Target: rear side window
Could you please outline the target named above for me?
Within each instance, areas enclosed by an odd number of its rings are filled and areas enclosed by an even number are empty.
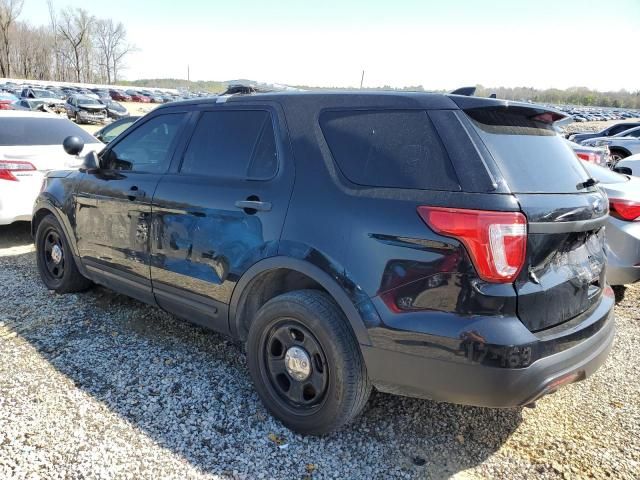
[[[638,125],[634,124],[627,125],[621,124],[623,125],[617,125],[613,127],[609,130],[609,135],[611,136],[616,135],[630,129],[631,128],[633,128]]]
[[[333,157],[345,177],[355,184],[366,186],[417,189],[446,190],[460,190],[460,185],[448,156],[426,112],[421,110],[406,110],[398,111],[382,110],[370,111],[325,111],[320,118],[320,125]]]
[[[183,159],[181,173],[212,176],[222,178],[247,178],[261,180],[268,179],[274,176],[277,170],[277,151],[271,115],[267,111],[240,110],[236,111],[216,111],[204,112],[199,120]]]
[[[581,188],[580,184],[586,181],[589,177],[573,151],[562,137],[556,134],[551,123],[552,118],[539,109],[524,107],[489,107],[464,110],[471,119],[476,131],[496,162],[511,191],[515,193],[577,193]]]
[[[56,145],[62,145],[63,140],[68,136],[76,136],[82,139],[85,144],[100,142],[80,127],[68,120],[61,118],[46,118],[43,114],[43,118],[27,117],[8,117],[0,118],[0,146]]]

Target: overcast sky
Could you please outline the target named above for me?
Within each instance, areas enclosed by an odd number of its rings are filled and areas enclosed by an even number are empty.
[[[427,1],[269,0],[110,0],[106,1],[54,0],[56,7],[81,6],[97,17],[110,17],[125,24],[131,40],[140,50],[129,57],[125,78],[186,78],[189,64],[192,80],[227,80],[241,78],[285,84],[346,87],[359,85],[361,72],[365,70],[365,86],[395,86],[423,85],[427,89],[451,89],[462,85],[556,87],[585,86],[601,90],[640,90],[640,0],[487,0],[483,1],[463,0]],[[49,22],[46,0],[26,0],[21,20],[37,25]]]

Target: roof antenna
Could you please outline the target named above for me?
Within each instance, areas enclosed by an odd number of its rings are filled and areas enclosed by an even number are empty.
[[[475,96],[474,95],[476,91],[476,87],[461,87],[451,92],[452,95]]]

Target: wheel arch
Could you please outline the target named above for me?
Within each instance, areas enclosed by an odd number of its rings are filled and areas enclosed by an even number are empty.
[[[629,156],[633,154],[630,151],[624,147],[618,146],[617,145],[615,146],[610,147],[610,151],[618,151],[622,153],[626,156]]]
[[[240,279],[234,289],[231,299],[229,311],[229,325],[231,334],[236,338],[246,340],[249,327],[254,314],[269,299],[285,292],[309,288],[322,290],[332,297],[344,314],[358,342],[365,345],[371,345],[363,317],[363,309],[350,296],[344,288],[340,285],[339,280],[317,266],[305,260],[281,256],[277,256],[262,260],[253,265]],[[375,309],[368,305],[369,301],[366,308],[367,313],[371,316]],[[379,323],[379,318],[375,312],[375,321]]]
[[[67,241],[75,257],[78,255],[77,244],[76,246],[75,237],[72,233],[71,227],[69,223],[60,212],[60,211],[50,199],[41,196],[37,200],[35,205],[31,223],[31,234],[34,239],[39,225],[43,218],[50,214],[53,215],[62,227]]]

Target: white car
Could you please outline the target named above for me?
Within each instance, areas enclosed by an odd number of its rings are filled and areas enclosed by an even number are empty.
[[[0,114],[0,226],[23,220],[31,221],[33,204],[40,191],[45,174],[51,170],[77,169],[81,162],[81,158],[69,156],[62,147],[63,139],[69,136],[78,136],[86,143],[81,155],[91,151],[99,151],[105,146],[91,135],[67,119],[53,114],[35,112],[2,110]]]
[[[631,169],[631,175],[636,176],[640,176],[640,154],[636,154],[627,157],[619,161],[616,165],[618,167],[625,167]]]

